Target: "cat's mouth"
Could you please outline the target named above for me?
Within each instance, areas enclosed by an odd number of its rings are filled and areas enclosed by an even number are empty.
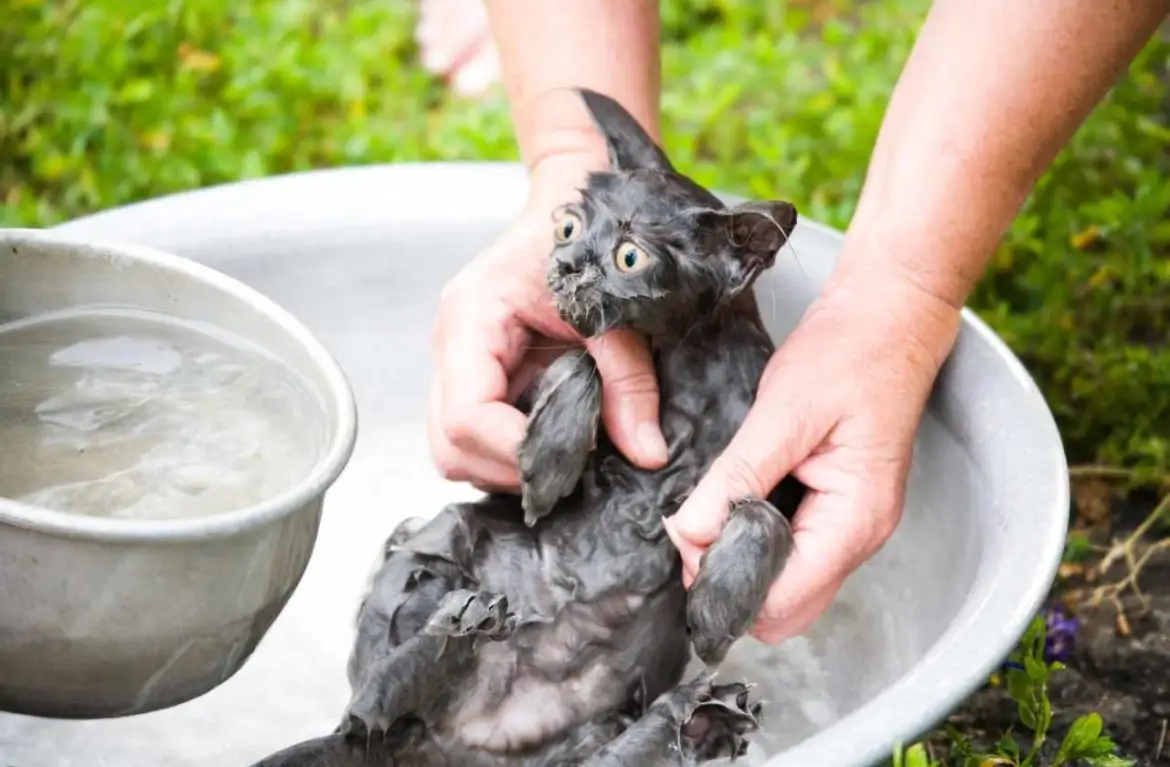
[[[554,304],[561,319],[568,324],[577,332],[587,338],[599,335],[603,332],[603,325],[600,314],[590,302],[581,299],[580,291],[553,292]]]
[[[561,319],[584,337],[588,338],[600,335],[607,329],[604,307],[604,298],[596,288],[596,280],[586,273],[574,273],[568,274],[550,273],[548,283],[555,307]]]

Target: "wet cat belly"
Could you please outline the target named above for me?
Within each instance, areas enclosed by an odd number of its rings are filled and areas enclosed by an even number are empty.
[[[581,518],[585,524],[578,527],[565,518],[556,535],[543,542],[538,559],[541,572],[528,574],[531,580],[560,584],[551,595],[546,589],[541,595],[557,604],[529,603],[530,617],[524,617],[525,590],[513,589],[522,623],[507,641],[483,645],[472,676],[467,680],[448,717],[448,736],[464,747],[499,753],[517,753],[551,743],[575,727],[606,716],[630,703],[633,696],[648,701],[678,683],[691,655],[686,636],[686,594],[678,571],[662,564],[674,550],[668,539],[643,540],[631,547],[639,557],[612,559],[605,553],[617,528],[606,524],[605,514]],[[488,574],[504,572],[504,568],[484,561],[484,581],[495,580]],[[568,538],[587,545],[585,552],[566,544]],[[657,577],[647,581],[648,571],[659,571]],[[593,578],[579,579],[586,570],[594,573]]]
[[[691,653],[685,637],[685,592],[680,583],[666,582],[655,593],[644,595],[619,586],[591,601],[566,602],[551,621],[521,625],[508,641],[482,646],[474,671],[453,704],[445,733],[462,747],[500,753],[519,753],[553,743],[573,728],[611,715],[616,710],[628,707],[632,699],[650,700],[679,682]]]

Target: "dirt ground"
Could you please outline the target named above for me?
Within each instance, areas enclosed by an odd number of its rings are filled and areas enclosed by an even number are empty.
[[[1157,494],[1143,491],[1119,499],[1110,481],[1097,475],[1074,479],[1073,527],[1093,543],[1081,560],[1065,564],[1050,594],[1050,604],[1060,606],[1080,622],[1071,656],[1066,661],[1068,669],[1054,673],[1049,691],[1054,717],[1050,738],[1054,750],[1075,717],[1094,711],[1101,715],[1106,731],[1117,743],[1120,755],[1136,760],[1140,767],[1170,766],[1170,524],[1148,522],[1159,500]],[[948,723],[981,747],[989,748],[1010,726],[1017,730],[1021,741],[1031,734],[1018,723],[1015,705],[1004,688],[988,685],[949,718]],[[934,756],[947,754],[946,738],[940,734],[928,741]],[[1129,579],[1137,565],[1137,577]],[[1120,545],[1129,538],[1131,547]]]

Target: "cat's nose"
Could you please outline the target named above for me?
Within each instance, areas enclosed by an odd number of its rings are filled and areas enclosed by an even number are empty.
[[[572,275],[578,271],[578,267],[575,259],[562,255],[558,255],[555,259],[555,268],[559,277],[567,277]]]

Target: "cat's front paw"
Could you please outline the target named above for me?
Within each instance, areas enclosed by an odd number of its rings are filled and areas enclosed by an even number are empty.
[[[701,558],[699,572],[687,595],[687,623],[690,639],[697,656],[709,667],[721,663],[732,645],[745,633],[758,616],[771,585],[785,565],[792,548],[793,536],[790,524],[783,514],[765,499],[747,498],[732,503],[730,515],[719,537]]]
[[[593,357],[583,350],[568,352],[554,361],[540,379],[518,455],[525,523],[530,526],[551,512],[559,500],[573,492],[596,445],[601,405],[601,382]]]

